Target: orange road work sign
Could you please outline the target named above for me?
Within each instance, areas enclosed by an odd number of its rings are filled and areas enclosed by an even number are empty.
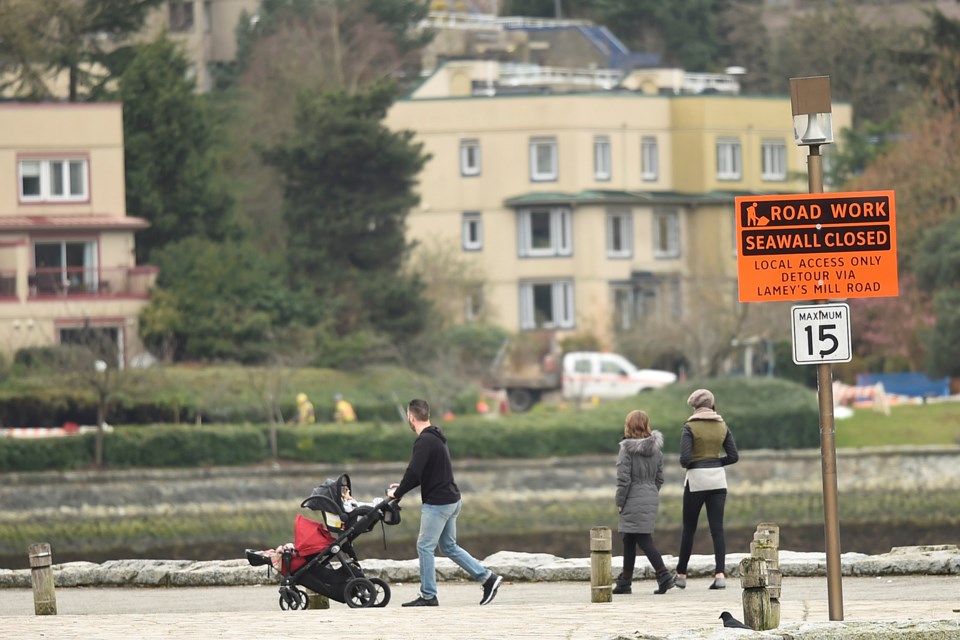
[[[788,195],[745,196],[735,198],[736,228],[738,247],[738,289],[740,302],[756,302],[898,296],[894,191],[881,191]]]

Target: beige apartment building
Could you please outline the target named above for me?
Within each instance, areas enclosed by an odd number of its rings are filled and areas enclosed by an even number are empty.
[[[134,232],[147,226],[146,220],[126,215],[125,202],[122,106],[116,103],[0,103],[0,174],[9,178],[0,182],[0,350],[10,356],[23,347],[95,341],[106,346],[104,355],[123,367],[144,351],[138,336],[138,315],[148,300],[156,269],[135,265]]]
[[[796,193],[806,191],[806,149],[794,145],[790,98],[710,94],[688,95],[663,90],[651,92],[598,88],[610,80],[600,71],[596,90],[583,92],[587,72],[562,74],[565,92],[544,91],[549,82],[516,81],[516,69],[493,63],[450,62],[389,111],[386,123],[393,129],[412,129],[431,157],[420,177],[421,204],[408,218],[409,236],[427,250],[438,242],[455,247],[483,275],[483,291],[465,296],[463,322],[483,311],[491,321],[511,331],[542,329],[591,333],[610,344],[614,332],[650,318],[667,323],[703,311],[706,299],[732,307],[737,304],[734,196],[751,193]],[[851,125],[851,111],[848,104],[833,105],[834,132]]]
[[[233,61],[236,56],[236,29],[245,11],[255,25],[261,0],[168,0],[148,18],[143,32],[151,38],[165,29],[172,39],[182,44],[199,91],[206,92],[214,86],[213,67],[218,64]]]

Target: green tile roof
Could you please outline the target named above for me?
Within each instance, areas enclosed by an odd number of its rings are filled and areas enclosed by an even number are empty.
[[[635,191],[613,190],[585,190],[573,193],[557,192],[530,192],[506,198],[504,204],[508,207],[517,207],[527,205],[568,203],[572,205],[581,204],[731,204],[736,196],[761,195],[762,194],[746,191],[715,191],[700,193],[685,193],[673,191]]]

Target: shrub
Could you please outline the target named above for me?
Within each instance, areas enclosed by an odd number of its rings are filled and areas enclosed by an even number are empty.
[[[595,408],[578,410],[570,404],[536,406],[532,411],[499,419],[462,414],[444,423],[439,415],[433,417],[449,436],[451,450],[456,458],[543,458],[595,454],[614,454],[623,435],[623,419],[629,411],[640,407],[650,414],[652,427],[663,432],[665,452],[679,451],[680,431],[690,412],[685,399],[697,387],[707,387],[715,393],[718,412],[725,417],[740,449],[767,449],[816,448],[819,443],[819,413],[816,394],[803,386],[781,380],[757,378],[722,378],[685,382],[618,401],[602,403]],[[268,426],[206,425],[201,427],[163,425],[119,428],[105,437],[105,463],[112,467],[169,467],[253,464],[269,459]],[[409,458],[412,435],[398,417],[398,403],[359,405],[358,412],[364,422],[341,425],[320,423],[306,427],[283,425],[276,428],[279,458],[307,462],[345,463],[367,461],[405,461]],[[0,439],[0,472],[88,467],[92,458],[88,436],[40,440]],[[371,381],[379,381],[377,372],[371,372]],[[318,414],[329,407],[318,405]]]

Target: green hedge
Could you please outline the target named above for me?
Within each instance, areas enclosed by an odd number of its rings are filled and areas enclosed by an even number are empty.
[[[584,410],[570,405],[537,405],[532,412],[496,419],[471,414],[440,422],[449,439],[451,451],[456,458],[541,458],[615,452],[622,437],[624,415],[636,407],[649,412],[653,427],[663,432],[666,452],[678,452],[680,430],[690,411],[684,402],[691,391],[699,386],[711,387],[717,399],[717,409],[729,424],[741,449],[816,448],[819,444],[819,415],[816,394],[803,386],[775,379],[726,378],[699,382],[686,382]],[[204,425],[199,427],[178,425],[124,426],[105,434],[104,463],[110,468],[170,467],[253,464],[270,460],[270,428],[265,425]],[[284,425],[276,427],[279,458],[284,460],[310,462],[406,461],[414,437],[393,407],[389,418],[348,425],[320,424],[303,427]],[[0,472],[89,468],[93,455],[93,434],[38,440],[0,439]]]

